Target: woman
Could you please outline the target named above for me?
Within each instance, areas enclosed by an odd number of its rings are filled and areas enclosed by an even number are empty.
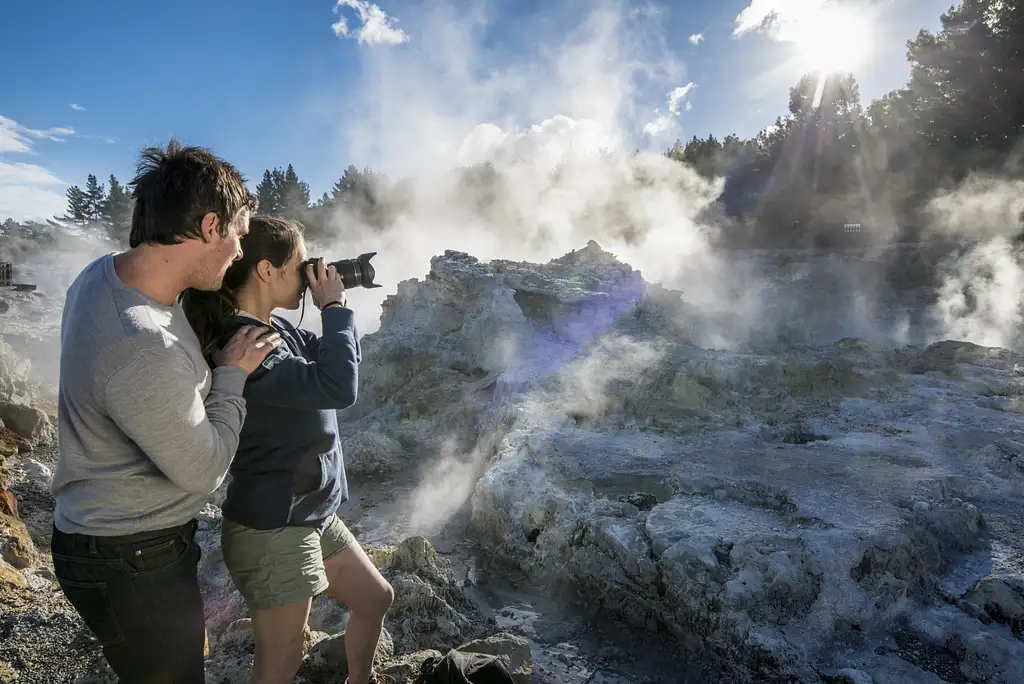
[[[277,329],[283,342],[248,379],[244,392],[247,410],[223,508],[222,545],[226,567],[251,612],[256,651],[250,684],[284,684],[293,680],[302,658],[303,636],[313,597],[324,591],[351,609],[345,637],[350,684],[373,683],[372,662],[385,615],[393,600],[393,591],[335,512],[348,497],[336,412],[355,404],[360,353],[352,311],[347,307],[345,289],[334,267],[326,268],[322,259],[304,267],[306,248],[299,223],[277,217],[257,216],[250,220],[249,233],[241,238],[243,257],[231,265],[218,292],[186,291],[181,303],[207,355],[221,347],[238,327],[255,324]],[[298,309],[304,294],[303,267],[322,320],[322,337],[296,327],[272,313],[276,308]]]

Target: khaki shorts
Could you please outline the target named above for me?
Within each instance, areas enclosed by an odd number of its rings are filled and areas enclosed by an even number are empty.
[[[226,519],[222,523],[221,539],[224,562],[236,587],[242,595],[250,611],[270,609],[313,598],[327,589],[328,581],[325,571],[324,561],[354,545],[355,538],[343,522],[335,514],[325,523],[322,535],[315,528],[290,526],[273,530],[253,529]]]

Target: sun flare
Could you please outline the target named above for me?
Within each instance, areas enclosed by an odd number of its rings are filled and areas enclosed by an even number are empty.
[[[802,68],[823,72],[838,72],[852,70],[861,64],[871,50],[871,35],[870,24],[866,16],[850,10],[826,6],[819,9],[806,12],[792,28],[791,38],[796,50],[795,59],[799,61]]]

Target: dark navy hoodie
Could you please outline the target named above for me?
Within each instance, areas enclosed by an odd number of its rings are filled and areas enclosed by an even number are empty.
[[[348,499],[348,488],[339,436],[336,411],[352,406],[357,399],[358,368],[361,356],[352,309],[332,305],[321,312],[323,334],[319,338],[312,332],[297,328],[281,317],[271,316],[272,327],[280,333],[282,342],[248,378],[243,394],[247,411],[235,457],[230,468],[231,478],[222,512],[225,518],[252,528],[267,530],[290,526],[318,527]],[[220,342],[223,346],[242,325],[268,325],[249,316],[237,315],[230,319]]]

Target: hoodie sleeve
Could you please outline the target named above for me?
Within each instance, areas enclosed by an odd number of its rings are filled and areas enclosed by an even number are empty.
[[[321,314],[323,331],[318,344],[312,345],[316,352],[313,360],[292,354],[283,344],[270,354],[256,371],[249,376],[244,392],[245,400],[263,405],[302,410],[345,409],[356,403],[358,384],[358,365],[361,360],[361,350],[356,331],[353,310],[338,306],[326,308]]]

